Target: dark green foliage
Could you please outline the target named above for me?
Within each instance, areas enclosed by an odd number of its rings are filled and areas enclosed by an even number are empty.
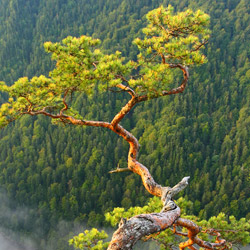
[[[208,63],[192,71],[189,85],[184,94],[151,101],[136,107],[123,123],[124,127],[131,129],[141,142],[140,161],[147,166],[157,181],[162,184],[173,185],[183,176],[191,175],[191,183],[184,193],[194,204],[192,212],[204,218],[223,212],[228,215],[250,218],[250,170],[249,133],[250,97],[249,81],[250,77],[250,31],[250,7],[247,0],[198,0],[152,1],[120,0],[114,1],[38,0],[34,1],[0,0],[0,79],[12,84],[18,77],[45,74],[53,67],[43,50],[42,45],[45,41],[58,41],[67,36],[91,35],[102,40],[103,48],[108,51],[122,50],[123,55],[133,59],[137,53],[132,41],[136,36],[141,37],[140,29],[145,26],[144,14],[160,5],[172,4],[176,10],[181,11],[188,7],[194,10],[201,9],[211,16],[211,36],[207,49]],[[118,162],[122,168],[126,166],[127,145],[109,131],[96,128],[57,127],[50,124],[48,120],[41,117],[34,118],[24,117],[23,119],[0,131],[0,183],[7,191],[9,196],[19,203],[39,208],[39,213],[47,220],[54,218],[89,220],[90,225],[103,223],[103,213],[117,206],[143,205],[148,197],[138,176],[123,174],[109,175],[108,171],[116,167]],[[74,105],[82,115],[88,114],[88,118],[110,120],[127,96],[117,96],[111,92],[107,97],[96,92],[91,100],[79,95]],[[1,96],[0,101],[4,100],[7,96]],[[88,215],[93,209],[95,214]]]

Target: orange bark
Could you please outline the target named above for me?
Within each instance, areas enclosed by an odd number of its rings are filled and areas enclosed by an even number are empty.
[[[182,181],[172,188],[168,187],[163,187],[155,182],[148,169],[137,160],[139,148],[138,140],[128,131],[122,127],[119,123],[132,109],[137,103],[149,100],[148,95],[137,96],[135,92],[128,86],[121,84],[116,86],[131,95],[131,99],[121,109],[115,116],[111,122],[97,121],[88,121],[74,118],[74,117],[63,114],[68,109],[68,105],[66,102],[66,98],[68,91],[65,92],[63,99],[64,107],[60,110],[59,114],[54,114],[47,111],[48,107],[43,108],[42,110],[36,111],[32,110],[32,103],[28,106],[27,111],[21,114],[37,115],[41,114],[52,118],[53,119],[58,119],[62,122],[75,125],[99,127],[107,128],[122,137],[129,143],[128,162],[128,169],[133,172],[141,176],[142,182],[147,191],[151,194],[162,198],[163,206],[161,213],[145,214],[139,215],[128,220],[122,220],[117,231],[114,234],[108,249],[110,250],[127,249],[132,249],[133,245],[142,237],[157,232],[164,230],[174,224],[188,228],[188,233],[186,234],[174,231],[177,234],[188,237],[187,241],[180,244],[180,249],[188,248],[195,249],[194,244],[196,244],[207,249],[212,249],[225,245],[225,240],[220,240],[217,236],[217,243],[210,243],[203,241],[196,236],[200,232],[200,228],[193,222],[179,218],[180,214],[180,210],[171,199],[176,194],[185,187],[188,183],[187,181],[189,177],[185,177]],[[188,68],[179,64],[170,64],[169,67],[174,68],[179,68],[183,73],[183,80],[179,86],[169,91],[164,91],[157,93],[150,98],[157,98],[161,96],[177,94],[183,92],[187,84],[189,77]],[[166,63],[164,58],[162,56],[162,63]],[[121,173],[121,168],[116,171]],[[126,80],[121,76],[117,76],[120,78]],[[116,172],[115,170],[111,172]]]

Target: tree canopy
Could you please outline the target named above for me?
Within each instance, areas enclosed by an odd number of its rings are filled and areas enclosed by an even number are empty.
[[[136,104],[151,99],[184,92],[189,76],[189,67],[205,63],[206,59],[201,50],[207,42],[209,35],[208,25],[210,17],[201,11],[193,12],[189,10],[174,15],[171,5],[166,9],[161,7],[148,13],[147,17],[150,23],[143,31],[145,35],[143,39],[138,38],[134,41],[140,51],[136,60],[130,60],[122,57],[121,51],[113,54],[108,54],[98,49],[99,40],[86,36],[81,36],[80,38],[68,37],[60,43],[45,42],[45,51],[52,53],[52,59],[56,61],[55,69],[49,73],[49,77],[41,76],[30,79],[22,77],[11,86],[1,83],[0,91],[9,93],[9,101],[1,106],[0,113],[1,127],[24,115],[45,115],[57,122],[68,124],[108,128],[125,139],[130,145],[128,160],[128,169],[117,168],[114,172],[131,171],[140,175],[146,189],[152,194],[161,197],[163,202],[163,209],[161,213],[173,213],[171,222],[166,222],[162,228],[153,229],[156,231],[163,230],[173,224],[180,214],[178,207],[171,200],[175,193],[186,186],[188,178],[185,178],[173,188],[163,187],[155,182],[147,168],[137,161],[137,157],[139,149],[139,144],[136,138],[119,124]],[[97,89],[99,93],[104,93],[108,90],[119,92],[126,92],[132,97],[110,121],[97,121],[87,120],[72,104],[72,99],[77,97],[78,93],[84,93],[91,97]],[[215,245],[209,244],[196,238],[198,227],[194,229],[188,221],[179,219],[179,225],[189,228],[189,236],[190,240],[182,244],[181,248],[190,247],[195,243],[207,248],[225,245],[225,241],[218,240]],[[157,214],[146,218],[157,223]],[[127,223],[123,222],[120,228]],[[69,160],[66,165],[71,165]],[[113,240],[111,247],[115,245]],[[50,206],[54,207],[52,201]]]
[[[54,70],[50,72],[49,77],[42,76],[34,77],[30,80],[26,77],[18,79],[10,88],[2,82],[0,91],[9,93],[9,102],[5,103],[1,106],[1,125],[3,126],[24,114],[36,115],[37,114],[44,114],[64,122],[69,121],[68,117],[73,117],[77,119],[82,119],[77,111],[68,105],[68,100],[73,93],[82,92],[91,95],[97,87],[101,92],[111,88],[117,88],[128,93],[136,98],[138,102],[161,96],[183,91],[185,85],[188,78],[188,66],[203,64],[206,60],[200,49],[205,45],[209,36],[209,30],[207,29],[209,22],[209,16],[201,11],[194,12],[190,10],[174,15],[172,5],[165,9],[161,7],[148,13],[147,17],[150,23],[143,31],[146,36],[142,39],[137,38],[134,42],[138,45],[141,52],[138,56],[138,60],[134,61],[123,58],[119,51],[113,54],[106,54],[97,48],[100,41],[84,35],[79,38],[71,37],[66,38],[60,43],[45,42],[44,46],[46,51],[52,54],[52,60],[56,60],[56,65]],[[171,89],[171,84],[176,84],[176,79],[178,79],[178,71],[173,69],[178,69],[182,71],[184,75],[184,79],[180,89],[177,88]]]

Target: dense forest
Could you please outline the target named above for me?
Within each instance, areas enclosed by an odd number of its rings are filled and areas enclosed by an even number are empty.
[[[223,212],[238,217],[250,217],[249,209],[250,205],[250,151],[248,126],[250,122],[249,88],[248,84],[250,76],[250,6],[247,0],[225,0],[221,1],[209,0],[142,1],[130,0],[103,1],[71,0],[0,0],[0,79],[10,84],[22,76],[46,75],[53,65],[43,48],[44,41],[59,41],[68,35],[77,36],[87,34],[102,40],[101,47],[107,51],[121,51],[124,56],[133,59],[137,53],[136,46],[132,44],[133,38],[141,36],[141,28],[145,26],[145,15],[148,11],[161,5],[172,4],[177,11],[189,8],[203,10],[211,16],[211,37],[205,53],[208,58],[208,63],[196,69],[192,69],[188,89],[181,95],[154,100],[137,106],[122,125],[132,131],[140,140],[140,161],[146,165],[158,183],[165,185],[172,185],[179,181],[179,176],[191,176],[190,184],[183,195],[194,203],[189,212],[204,218]],[[0,184],[13,202],[9,206],[29,207],[29,213],[32,219],[21,225],[7,221],[1,215],[1,224],[16,230],[28,232],[33,230],[34,226],[43,226],[45,238],[59,220],[72,221],[93,226],[104,225],[104,213],[118,206],[129,207],[135,205],[144,205],[150,196],[146,193],[139,177],[126,173],[109,175],[108,171],[115,168],[118,164],[122,167],[126,166],[127,145],[119,138],[108,131],[96,128],[85,128],[65,126],[55,126],[42,117],[25,117],[0,131]],[[74,105],[84,117],[95,120],[100,119],[110,120],[124,102],[126,95],[118,96],[111,92],[107,95],[99,94],[97,90],[92,98],[83,95],[78,96]],[[0,101],[4,101],[7,96],[1,96]]]

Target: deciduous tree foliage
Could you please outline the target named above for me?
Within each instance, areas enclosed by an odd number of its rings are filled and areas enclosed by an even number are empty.
[[[210,36],[207,28],[209,21],[209,16],[201,11],[194,12],[190,10],[176,14],[173,13],[173,9],[170,5],[167,9],[161,7],[146,14],[150,24],[142,31],[146,36],[142,39],[137,38],[134,42],[140,50],[136,61],[124,59],[119,51],[113,54],[104,53],[98,47],[100,41],[87,36],[65,38],[61,43],[46,42],[44,46],[46,51],[52,54],[52,60],[56,61],[55,69],[49,73],[49,77],[41,76],[30,79],[26,77],[20,79],[11,86],[1,83],[0,90],[9,94],[9,100],[0,107],[0,125],[4,126],[24,115],[43,115],[52,118],[52,122],[82,126],[90,126],[106,128],[117,134],[129,143],[128,168],[118,168],[111,172],[131,171],[140,175],[144,186],[149,193],[161,197],[163,207],[160,213],[142,214],[134,217],[129,220],[122,220],[118,229],[114,234],[108,249],[131,249],[138,239],[144,236],[164,230],[174,224],[187,228],[189,233],[183,233],[173,230],[177,234],[188,237],[188,240],[179,245],[181,249],[188,247],[193,249],[195,244],[208,249],[212,249],[216,247],[226,247],[226,241],[220,239],[219,232],[213,231],[209,232],[217,235],[216,243],[209,243],[197,237],[200,230],[199,226],[187,219],[180,218],[180,208],[172,201],[172,197],[188,185],[188,177],[184,177],[177,185],[172,188],[162,186],[156,183],[147,168],[138,161],[139,144],[137,139],[121,125],[122,120],[136,104],[164,96],[182,93],[186,87],[189,77],[189,67],[202,64],[207,61],[201,51]],[[98,88],[99,93],[104,93],[108,90],[130,94],[130,100],[118,111],[111,121],[96,121],[88,120],[77,110],[71,105],[73,98],[77,98],[80,93],[84,93],[91,97]],[[52,209],[56,209],[56,200],[51,200],[50,205]],[[71,162],[69,158],[66,164],[70,168]],[[76,205],[73,198],[70,200]]]

